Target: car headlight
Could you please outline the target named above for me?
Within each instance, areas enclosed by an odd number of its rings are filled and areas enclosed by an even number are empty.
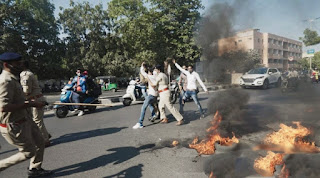
[[[263,79],[265,77],[263,76],[259,77],[255,78],[257,79]]]

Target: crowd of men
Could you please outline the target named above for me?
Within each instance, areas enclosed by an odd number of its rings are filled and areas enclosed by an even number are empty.
[[[161,123],[168,123],[168,120],[166,116],[165,108],[167,108],[177,121],[177,126],[182,125],[184,121],[183,116],[184,111],[183,109],[186,99],[191,97],[197,106],[199,110],[200,114],[200,119],[205,117],[204,112],[198,99],[197,94],[197,83],[198,81],[204,91],[209,92],[205,86],[200,78],[198,73],[193,70],[193,66],[188,66],[188,68],[185,66],[181,67],[174,59],[169,59],[166,61],[171,61],[181,72],[179,83],[180,95],[179,103],[180,107],[179,111],[174,107],[170,101],[170,82],[167,75],[161,65],[157,65],[152,68],[147,68],[143,62],[140,69],[141,78],[142,77],[148,81],[147,95],[142,106],[140,115],[139,120],[133,127],[133,129],[138,129],[144,127],[143,123],[147,107],[149,107],[151,112],[152,118],[152,122],[157,117],[156,113],[155,108],[159,111]],[[160,99],[158,104],[157,100],[158,95]]]
[[[12,166],[30,158],[30,164],[28,168],[28,177],[44,177],[54,173],[41,168],[45,147],[50,146],[50,140],[51,136],[48,132],[43,121],[44,111],[44,107],[47,103],[41,91],[37,78],[29,69],[29,62],[23,59],[21,55],[14,53],[7,52],[0,55],[0,60],[4,69],[0,75],[0,131],[2,135],[8,143],[18,148],[19,152],[7,158],[0,160],[0,172]],[[187,98],[192,97],[199,109],[202,118],[204,117],[204,113],[197,96],[197,89],[196,82],[198,81],[206,93],[208,91],[198,75],[194,70],[192,66],[186,67],[182,67],[173,60],[172,61],[181,72],[180,83],[181,96],[180,97],[180,110],[178,111],[170,102],[170,92],[169,88],[170,82],[161,65],[157,65],[153,68],[146,68],[145,63],[142,63],[140,70],[142,80],[148,85],[144,86],[145,99],[141,109],[139,121],[133,128],[136,129],[143,128],[143,124],[146,108],[149,107],[152,114],[153,120],[157,117],[156,110],[160,113],[161,123],[169,123],[165,111],[165,107],[170,111],[177,121],[176,125],[180,125],[184,123],[183,112],[184,103]],[[72,100],[76,103],[80,103],[80,97],[84,95],[90,95],[90,88],[94,89],[89,85],[94,83],[88,76],[88,72],[84,70],[83,74],[79,68],[74,78],[69,83],[74,89]],[[74,112],[80,116],[85,113],[78,106],[74,106],[75,108]],[[158,104],[157,99],[158,95],[160,99]]]

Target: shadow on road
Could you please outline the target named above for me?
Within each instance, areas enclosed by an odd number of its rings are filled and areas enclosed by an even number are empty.
[[[113,148],[106,151],[114,152],[109,154],[100,156],[87,161],[71,165],[54,170],[55,174],[54,173],[54,177],[59,177],[66,176],[78,173],[92,170],[100,167],[105,166],[110,163],[117,164],[119,164],[129,160],[134,157],[139,155],[142,150],[146,150],[155,147],[155,144],[146,144],[148,145],[143,145],[137,148],[135,147],[125,147]],[[139,166],[132,167],[117,174],[115,175],[120,175],[125,174],[127,178],[128,176],[133,177],[141,175],[142,165],[137,165]],[[134,172],[136,172],[132,175],[130,174]]]
[[[88,131],[83,132],[66,134],[55,139],[51,140],[52,141],[52,145],[63,144],[63,143],[67,143],[84,139],[100,136],[102,136],[115,133],[121,131],[122,129],[126,129],[128,127],[122,127],[120,128],[109,128],[99,129]]]
[[[113,178],[117,177],[126,178],[138,178],[142,177],[142,170],[143,164],[139,164],[139,165],[131,167],[116,174],[104,177],[105,178]]]

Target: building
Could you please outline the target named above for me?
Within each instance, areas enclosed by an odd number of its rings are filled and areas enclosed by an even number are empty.
[[[257,29],[251,29],[247,30],[238,32],[235,36],[221,39],[218,42],[218,46],[219,50],[218,52],[220,56],[224,53],[234,50],[247,50],[245,51],[253,50],[257,52],[261,55],[261,63],[266,67],[274,67],[280,70],[284,70],[289,68],[287,67],[294,67],[298,60],[302,59],[302,42],[283,37],[276,35],[268,33],[262,33]]]

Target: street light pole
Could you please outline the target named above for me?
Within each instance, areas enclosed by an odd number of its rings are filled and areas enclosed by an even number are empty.
[[[312,68],[312,57],[309,57],[310,61],[310,71]]]

